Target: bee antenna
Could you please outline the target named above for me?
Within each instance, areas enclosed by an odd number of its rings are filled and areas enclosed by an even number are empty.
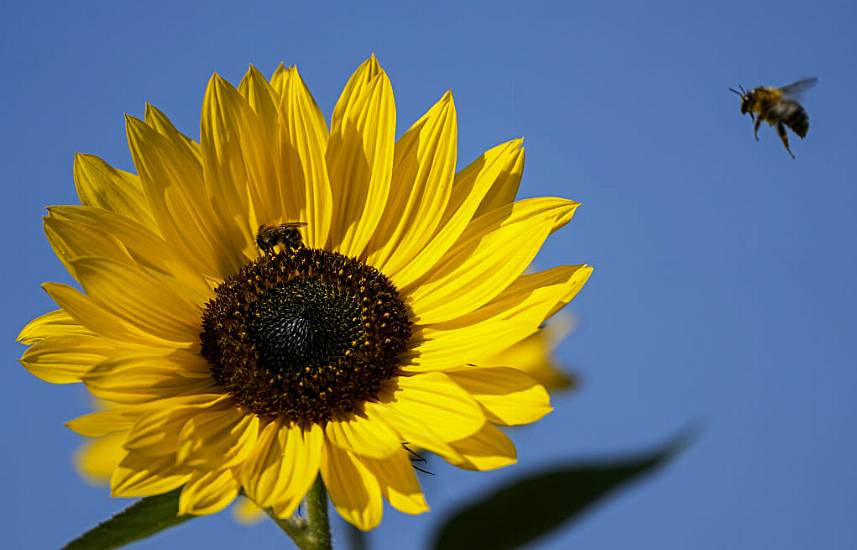
[[[729,90],[738,95],[742,98],[745,94],[735,89],[730,87]],[[743,86],[742,89],[743,91]],[[740,88],[740,85],[739,86]]]

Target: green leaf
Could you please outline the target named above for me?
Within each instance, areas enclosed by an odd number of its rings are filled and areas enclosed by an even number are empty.
[[[519,547],[578,517],[592,505],[617,489],[657,469],[685,447],[690,439],[690,435],[682,435],[656,450],[627,457],[562,465],[548,469],[511,483],[451,514],[436,533],[433,548],[451,550],[479,548],[508,549]]]
[[[182,523],[194,517],[189,515],[178,516],[178,505],[181,488],[167,493],[142,499],[65,546],[65,550],[114,549],[145,538]]]

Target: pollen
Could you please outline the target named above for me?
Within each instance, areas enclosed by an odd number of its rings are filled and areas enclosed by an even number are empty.
[[[260,416],[280,416],[303,425],[325,422],[339,415],[358,412],[364,402],[376,399],[384,382],[397,374],[401,354],[407,350],[411,334],[409,312],[391,281],[377,270],[360,261],[334,252],[300,247],[262,256],[219,285],[204,311],[201,336],[202,355],[209,361],[214,381],[231,394],[242,407]]]

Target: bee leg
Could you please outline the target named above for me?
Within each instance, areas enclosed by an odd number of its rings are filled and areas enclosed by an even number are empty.
[[[785,125],[781,121],[777,125],[777,131],[782,142],[785,148],[789,154],[793,159],[796,158],[790,149]]]
[[[758,133],[762,119],[761,117],[757,118],[756,119],[754,125],[754,136],[756,141],[758,142],[759,140]]]

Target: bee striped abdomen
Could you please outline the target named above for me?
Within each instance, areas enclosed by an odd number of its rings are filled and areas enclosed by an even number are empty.
[[[787,117],[785,118],[784,123],[797,135],[802,138],[806,136],[809,126],[809,121],[807,113],[802,107],[798,105],[796,110]]]

